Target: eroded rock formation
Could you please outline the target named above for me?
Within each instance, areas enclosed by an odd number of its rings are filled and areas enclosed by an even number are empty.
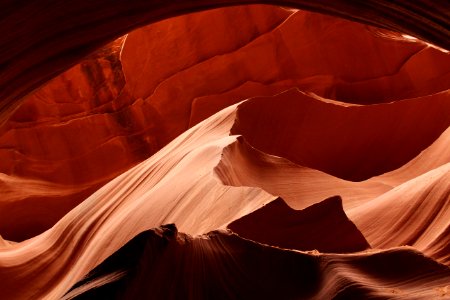
[[[283,7],[258,5],[230,7],[178,16],[140,28],[114,41],[117,36],[143,24],[204,7],[234,4],[230,3],[157,4],[146,10],[147,4],[133,1],[119,17],[120,0],[105,10],[100,1],[93,1],[88,11],[83,0],[60,8],[58,16],[76,9],[91,26],[73,25],[79,15],[52,28],[43,26],[57,16],[53,10],[39,18],[29,18],[41,35],[10,42],[16,31],[7,32],[0,83],[9,83],[0,93],[0,279],[3,299],[181,298],[200,299],[272,297],[324,299],[358,297],[421,299],[449,296],[450,265],[450,54],[404,34],[411,34],[448,49],[447,9],[429,8],[426,2],[395,6],[369,1],[366,8],[344,1],[289,4],[401,31],[396,33],[334,17]],[[33,11],[34,0],[19,9],[11,5],[1,26],[8,28],[25,13]],[[111,28],[111,20],[116,16],[117,27]],[[72,26],[72,33],[57,38]]]

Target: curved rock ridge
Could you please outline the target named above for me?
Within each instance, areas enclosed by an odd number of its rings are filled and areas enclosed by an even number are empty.
[[[270,193],[259,187],[227,185],[218,171],[223,159],[227,156],[225,149],[233,149],[232,145],[243,139],[233,133],[233,129],[244,120],[240,111],[254,105],[256,109],[261,107],[261,101],[278,101],[293,91],[273,97],[251,99],[223,110],[182,134],[157,153],[111,181],[64,216],[50,230],[20,243],[4,245],[0,250],[0,281],[3,287],[2,294],[6,299],[36,298],[53,299],[61,297],[78,281],[140,232],[169,223],[175,223],[183,232],[195,236],[204,234],[217,229],[224,229],[231,223],[261,208],[276,199],[278,195]],[[428,204],[426,194],[417,194],[414,200],[417,204],[428,206],[424,221],[432,226],[422,226],[423,234],[416,234],[417,246],[437,259],[445,262],[447,253],[442,246],[447,240],[445,233],[448,227],[448,202],[445,194],[448,190],[443,177],[432,186],[441,200],[436,205]],[[424,271],[420,276],[425,286],[412,288],[405,282],[396,286],[394,276],[387,281],[398,289],[413,289],[405,295],[429,295],[437,290],[425,290],[429,280],[444,284],[446,277],[441,274],[435,276]],[[381,279],[374,280],[352,274],[351,279],[362,280],[360,286],[362,290],[372,289],[379,290],[386,282]],[[397,227],[398,235],[389,247],[397,241],[406,241],[417,226],[403,223],[407,225]],[[317,97],[310,97],[310,100],[351,110],[360,107],[336,102],[329,103]],[[266,163],[277,163],[281,160],[286,165],[287,160],[259,152]],[[325,183],[333,176],[318,172],[318,178]],[[386,222],[398,221],[394,211],[386,217]],[[364,225],[364,218],[360,229],[363,235],[372,228]],[[392,193],[388,191],[378,198],[361,202],[368,204]],[[341,284],[339,272],[329,284]],[[335,292],[325,290],[320,292],[318,297]],[[334,190],[330,196],[339,194],[339,187]],[[117,274],[108,278],[109,281],[121,276]],[[35,276],[45,269],[45,276]],[[406,259],[400,259],[399,263],[408,264]],[[394,205],[397,212],[404,208]],[[282,114],[280,121],[288,118]],[[350,182],[355,185],[366,183]],[[257,162],[257,156],[250,159]],[[14,275],[20,273],[20,280]],[[332,267],[327,273],[333,274]],[[372,209],[377,212],[376,204]],[[305,202],[311,201],[305,196]],[[434,265],[442,266],[433,261]],[[245,151],[240,156],[245,157]]]
[[[448,149],[450,142],[450,126],[433,142],[434,143],[424,150],[416,157],[400,168],[391,172],[386,173],[380,176],[373,177],[372,180],[377,181],[381,181],[391,186],[396,186],[430,171],[440,167],[450,162],[450,152]]]
[[[224,184],[234,186],[245,186],[260,187],[274,195],[278,195],[292,207],[298,210],[304,209],[325,199],[337,195],[342,196],[344,210],[352,208],[375,198],[392,189],[392,186],[383,182],[384,177],[358,182],[347,181],[317,170],[296,164],[284,158],[265,153],[251,146],[241,135],[236,141],[224,148],[222,157],[219,163],[215,168],[215,173]]]
[[[156,23],[133,32],[109,45],[55,79],[38,91],[23,99],[24,103],[0,129],[0,172],[11,175],[51,181],[63,184],[85,184],[97,180],[96,188],[153,154],[188,128],[225,107],[249,97],[273,95],[293,87],[345,102],[376,103],[426,95],[448,89],[450,60],[447,55],[418,43],[391,40],[374,35],[365,25],[302,11],[293,12],[281,8],[266,6],[242,6],[187,15]],[[229,30],[239,24],[240,30]],[[257,58],[265,63],[253,63]],[[89,168],[79,167],[88,163]]]
[[[404,247],[381,251],[360,252],[353,254],[322,254],[315,252],[303,252],[286,250],[253,242],[226,231],[215,231],[199,237],[194,237],[178,232],[173,224],[143,232],[134,238],[97,267],[82,281],[75,286],[63,299],[130,299],[137,298],[178,299],[238,299],[242,298],[315,299],[348,299],[352,298],[397,299],[406,299],[445,298],[449,294],[446,285],[450,279],[450,270],[425,257],[411,248]]]
[[[19,242],[35,236],[43,232],[48,229],[53,225],[63,216],[88,197],[98,189],[97,186],[83,185],[74,186],[57,184],[46,181],[35,180],[18,177],[10,176],[0,173],[0,189],[2,197],[0,201],[0,233],[6,240]]]
[[[444,140],[448,143],[448,129],[437,141],[419,156],[398,170],[361,182],[349,182],[312,169],[297,165],[283,158],[268,155],[251,147],[242,137],[224,149],[221,161],[215,168],[215,172],[222,182],[234,186],[248,186],[259,187],[272,194],[281,196],[294,209],[303,209],[320,202],[325,198],[338,194],[342,195],[344,211],[367,239],[373,248],[387,248],[405,245],[411,245],[437,260],[448,265],[448,232],[450,225],[448,216],[450,212],[448,182],[450,160],[447,158],[442,165],[438,163],[429,170],[420,169],[425,165],[419,163],[428,161],[427,156],[438,155]],[[270,235],[264,231],[253,233],[249,227],[250,234],[253,236],[270,239]],[[284,218],[279,217],[277,222],[283,222]],[[291,227],[287,225],[285,229],[287,233]],[[268,223],[273,217],[267,216]],[[258,227],[263,227],[262,219]],[[283,239],[280,233],[276,238]],[[414,175],[408,179],[407,175]],[[298,240],[291,240],[292,244]],[[394,186],[388,185],[397,182]]]
[[[253,139],[253,133],[249,131],[243,136],[238,138],[238,142],[231,144],[224,149],[222,159],[214,170],[223,183],[234,186],[247,186],[262,187],[272,194],[280,196],[296,209],[302,209],[323,199],[338,194],[342,196],[345,211],[377,197],[399,185],[445,165],[450,162],[450,153],[448,149],[450,142],[450,126],[427,148],[409,162],[397,169],[359,182],[347,181],[330,175],[326,173],[296,164],[284,158],[266,154],[250,145],[246,139]],[[278,136],[280,132],[273,129],[272,134],[286,143],[289,143]],[[280,125],[285,121],[284,117],[279,120]],[[269,115],[261,115],[262,119]],[[301,102],[297,103],[301,106]]]
[[[212,57],[164,78],[154,90],[142,91],[138,96],[145,96],[145,100],[154,105],[156,110],[161,113],[164,122],[162,127],[169,141],[185,130],[188,124],[193,125],[223,108],[247,98],[257,96],[272,96],[293,87],[313,92],[321,96],[347,102],[366,104],[385,102],[412,97],[422,96],[447,90],[450,62],[449,56],[419,43],[393,41],[375,36],[366,26],[321,15],[301,11],[297,11],[278,26],[252,40],[238,49]],[[142,47],[132,53],[134,61],[155,51],[153,43],[151,47]],[[134,74],[146,74],[152,72],[152,64],[145,65],[139,64],[139,68],[132,69],[124,72]],[[135,87],[138,91],[147,88],[147,80],[143,80]],[[428,72],[417,72],[426,64]],[[195,43],[211,43],[208,38]],[[211,33],[210,39],[215,40],[217,36]],[[153,26],[149,26],[147,32],[153,32]],[[166,47],[166,52],[172,52],[172,48]],[[124,54],[127,50],[127,43],[124,44]],[[177,105],[173,105],[173,100],[177,98]],[[134,33],[130,33],[128,38],[132,37]],[[352,35],[353,40],[347,38]]]
[[[392,169],[427,146],[449,123],[450,108],[447,91],[432,96],[373,106],[357,106],[335,102],[307,95],[297,90],[292,90],[273,97],[254,99],[241,105],[238,111],[238,121],[233,127],[234,133],[243,134],[250,143],[268,152],[284,156],[307,167],[318,168],[334,175],[350,174],[359,170],[381,173],[383,169]],[[69,185],[56,185],[50,182],[40,181],[42,185],[52,189],[60,190],[60,196],[54,196],[43,189],[39,193],[32,189],[20,187],[21,201],[14,200],[13,193],[5,187],[3,200],[0,205],[11,210],[17,217],[26,216],[23,220],[23,227],[12,218],[8,218],[0,224],[3,236],[12,240],[19,241],[33,236],[50,227],[67,212],[100,186],[105,179],[101,177],[87,184]],[[304,202],[295,204],[295,208],[302,208],[328,197],[338,194],[344,196],[345,207],[351,207],[350,198],[357,201],[380,195],[397,184],[386,182],[382,179],[370,180],[360,185],[329,176],[327,180],[320,180],[314,192],[317,196],[299,197]],[[75,176],[86,173],[94,180],[97,173],[92,172],[91,165],[98,159],[96,170],[114,176],[117,172],[111,172],[109,168],[99,167],[121,164],[127,156],[116,161],[111,151],[106,153],[100,148],[93,151],[92,163],[83,156],[75,159],[78,163],[66,173]],[[287,193],[277,190],[272,194],[281,196],[285,199],[292,199],[291,195],[301,193],[302,186],[294,183],[303,176],[309,176],[304,180],[312,184],[311,176],[327,177],[326,174],[306,168],[304,173],[297,168],[279,168],[275,166],[277,176],[282,176],[294,185]],[[30,203],[31,199],[41,199],[43,212],[52,210],[52,218],[45,214],[30,214],[21,208],[26,202]],[[259,170],[258,165],[245,165],[249,167],[243,174]],[[377,128],[370,128],[371,124],[381,119],[385,120]],[[438,156],[446,162],[445,149],[445,145]],[[427,122],[433,120],[433,126],[423,127],[420,122]],[[253,131],[257,127],[265,129],[264,134]],[[421,134],[422,139],[416,139],[412,132]],[[18,178],[10,181],[19,184],[23,180]],[[340,120],[340,126],[334,126],[334,120]],[[232,181],[222,178],[229,184],[234,185]],[[254,185],[248,181],[250,175],[244,185]],[[329,187],[331,194],[327,193],[325,186]],[[428,158],[426,163],[437,161]],[[378,145],[373,143],[376,136]],[[10,164],[18,164],[11,159]],[[412,173],[411,169],[403,174]],[[43,136],[49,132],[42,131]],[[323,137],[317,140],[316,135]],[[233,159],[231,167],[236,163]],[[266,189],[271,192],[270,185]],[[424,166],[424,162],[417,165]],[[123,152],[117,152],[123,156]]]
[[[409,35],[417,36],[448,49],[450,11],[439,3],[364,1],[271,2],[316,12],[264,5],[236,6],[193,13],[199,10],[241,3],[237,1],[208,2],[204,1],[115,1],[104,6],[103,0],[79,1],[28,0],[19,5],[1,1],[0,80],[0,299],[200,298],[413,299],[450,298],[450,57],[448,52]],[[316,13],[344,16],[347,20]],[[149,22],[153,24],[128,32]],[[370,25],[397,30],[393,32]]]
[[[291,208],[280,197],[261,208],[229,224],[228,228],[242,237],[265,244],[289,249],[306,250],[317,250],[321,252],[334,253],[348,253],[366,250],[370,247],[364,237],[350,220],[346,216],[342,206],[342,201],[339,196],[335,196],[308,207],[304,210],[296,211]]]
[[[72,190],[72,195],[62,191],[64,203],[72,205],[67,209],[58,208],[54,210],[51,218],[37,214],[22,220],[35,229],[17,235],[10,226],[1,228],[7,239],[22,240],[48,228],[58,219],[90,194],[115,177],[153,154],[181,132],[167,136],[163,118],[151,103],[135,96],[133,78],[134,64],[145,65],[148,58],[152,55],[152,67],[156,61],[161,63],[161,68],[156,68],[162,77],[188,67],[200,61],[237,48],[260,35],[271,30],[293,12],[280,8],[268,6],[241,6],[188,15],[155,24],[128,35],[126,49],[123,48],[125,38],[121,38],[99,50],[24,99],[24,103],[0,129],[0,172],[20,180],[37,180],[55,190],[54,182],[64,189]],[[49,194],[25,195],[26,188],[20,192],[26,198],[40,199],[45,203],[56,203],[57,199]],[[215,34],[220,27],[222,31],[221,39],[227,31],[229,38],[219,43],[209,43],[210,47],[206,47],[204,41]],[[133,54],[141,48],[149,50],[142,44],[142,33],[149,45],[153,45],[154,51],[136,59]],[[174,55],[180,48],[172,48],[173,41],[181,41],[184,49],[191,47],[184,55]],[[8,200],[11,193],[6,189],[2,201],[13,207],[21,206]],[[136,79],[145,81],[151,86],[146,76],[135,75]],[[239,30],[229,31],[230,24],[239,24]],[[12,207],[13,214],[19,219],[23,214]],[[162,38],[160,31],[172,32]],[[215,27],[203,26],[214,21]],[[187,22],[198,25],[186,27]],[[197,35],[198,43],[191,42]],[[173,61],[173,57],[178,57],[177,64]],[[8,218],[9,223],[15,222],[13,218]],[[154,68],[150,74],[156,74]]]
[[[336,154],[318,152],[315,158],[298,162],[295,157],[288,156],[292,161],[348,179],[359,180],[391,170],[412,158],[436,137],[444,126],[446,108],[438,110],[445,101],[448,85],[448,55],[417,42],[387,39],[376,34],[371,27],[318,14],[269,6],[253,5],[226,8],[191,14],[159,22],[134,31],[99,50],[24,99],[23,104],[0,129],[0,172],[19,182],[33,180],[52,189],[61,189],[61,197],[45,192],[35,194],[33,189],[26,195],[27,188],[19,189],[24,201],[30,203],[38,199],[42,203],[41,213],[29,214],[19,209],[23,205],[15,201],[10,190],[0,185],[0,192],[4,191],[0,206],[11,212],[16,218],[7,218],[0,227],[1,232],[5,238],[17,241],[23,240],[49,228],[68,211],[107,182],[153,154],[188,128],[229,105],[257,95],[271,96],[295,87],[323,96],[356,102],[381,102],[444,91],[430,96],[430,102],[441,101],[424,119],[434,119],[430,126],[420,126],[418,113],[416,121],[422,138],[414,139],[414,144],[391,141],[391,148],[383,148],[389,141],[388,136],[379,146],[385,152],[400,143],[397,154],[384,161],[382,156],[373,156],[366,167],[350,168],[359,162],[345,165],[346,159],[341,162],[329,162]],[[264,60],[264,64],[252,63],[255,59]],[[426,106],[427,99],[416,100]],[[54,208],[51,218],[46,212]],[[389,122],[372,120],[384,125]],[[238,24],[240,30],[230,30]],[[301,158],[307,154],[299,150]]]
[[[233,123],[236,108],[232,106],[181,135],[158,153],[111,181],[68,213],[49,230],[28,240],[0,249],[0,279],[2,283],[4,297],[8,299],[35,298],[59,298],[89,271],[140,232],[167,223],[174,223],[185,232],[194,235],[202,234],[220,228],[225,228],[227,224],[257,209],[276,198],[258,188],[240,188],[223,185],[214,174],[214,168],[220,160],[222,148],[236,140],[236,136],[231,136],[229,131]],[[35,273],[46,269],[46,276],[36,277]],[[20,274],[20,280],[9,274]],[[50,284],[47,278],[52,278]]]
[[[307,94],[296,89],[293,89],[273,97],[264,97],[243,103],[238,112],[236,124],[232,127],[232,134],[243,134],[249,143],[261,151],[283,157],[301,165],[319,170],[346,180],[360,181],[398,168],[413,158],[432,143],[450,124],[450,110],[449,91],[421,98],[411,99],[384,104],[362,106],[338,103]],[[422,122],[426,122],[428,126],[421,126]]]
[[[386,248],[404,245],[414,246],[443,263],[448,264],[448,239],[450,203],[448,179],[450,158],[448,149],[450,144],[450,128],[448,128],[434,143],[412,160],[397,170],[360,182],[349,182],[319,171],[295,164],[283,158],[271,156],[252,147],[242,138],[226,147],[220,163],[215,168],[216,173],[223,183],[235,186],[248,186],[259,187],[274,195],[280,195],[291,207],[302,209],[337,194],[342,196],[345,211],[374,248]],[[240,104],[237,115],[239,117],[241,108],[257,104],[260,99],[254,99]],[[257,114],[262,120],[267,120],[269,115],[275,115],[273,106],[269,114]],[[282,141],[281,134],[286,131],[275,131],[271,133]],[[278,119],[278,125],[286,121],[285,116]],[[245,138],[251,139],[253,134],[249,131]],[[253,125],[258,126],[253,119]],[[295,109],[290,105],[290,110]]]
[[[445,264],[450,265],[450,237],[449,233],[450,227],[450,162],[442,166],[406,182],[370,201],[347,211],[348,216],[358,227],[373,247],[378,248],[387,248],[402,245],[411,245]]]

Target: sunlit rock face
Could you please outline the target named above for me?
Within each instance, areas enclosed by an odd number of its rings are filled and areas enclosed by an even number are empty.
[[[21,100],[22,104],[6,118],[0,129],[0,286],[5,299],[47,298],[116,299],[181,299],[300,298],[304,299],[359,298],[429,299],[435,297],[449,297],[450,267],[450,54],[406,35],[321,14],[275,6],[254,5],[223,8],[177,16],[141,27],[95,51]]]

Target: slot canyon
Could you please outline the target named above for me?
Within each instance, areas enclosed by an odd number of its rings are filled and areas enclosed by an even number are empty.
[[[187,1],[127,0],[5,0],[0,3],[0,299],[409,299],[450,299],[450,5],[449,1],[366,0],[271,1],[203,0]]]

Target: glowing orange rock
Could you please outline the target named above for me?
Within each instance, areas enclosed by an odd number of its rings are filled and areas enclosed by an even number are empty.
[[[448,296],[449,269],[450,187],[450,101],[450,56],[410,37],[314,13],[269,6],[231,7],[172,18],[134,31],[92,54],[24,99],[21,107],[3,121],[16,98],[48,79],[49,75],[68,66],[94,45],[100,45],[120,32],[150,20],[130,4],[115,28],[108,27],[121,1],[115,1],[97,18],[95,12],[103,9],[86,10],[84,24],[72,24],[78,14],[61,23],[61,33],[68,24],[76,40],[71,35],[51,34],[55,27],[40,27],[43,41],[36,48],[28,47],[41,37],[32,36],[13,44],[0,54],[0,82],[10,82],[0,93],[6,95],[0,105],[0,297],[7,299],[35,299],[140,297],[243,298],[388,298],[401,291],[403,298],[432,298]],[[413,32],[447,23],[437,11],[435,16],[410,19],[431,21],[424,26],[411,26]],[[0,27],[10,24],[18,10],[10,9]],[[30,21],[51,19],[53,10],[38,16]],[[173,16],[176,2],[165,11],[164,17]],[[354,8],[338,2],[338,13]],[[383,8],[364,20],[382,17]],[[1,42],[18,32],[6,31]],[[395,12],[404,13],[411,10],[392,9],[387,19]],[[27,37],[29,27],[23,27],[23,36]],[[27,12],[31,3],[18,11]],[[47,40],[55,46],[49,50]]]

